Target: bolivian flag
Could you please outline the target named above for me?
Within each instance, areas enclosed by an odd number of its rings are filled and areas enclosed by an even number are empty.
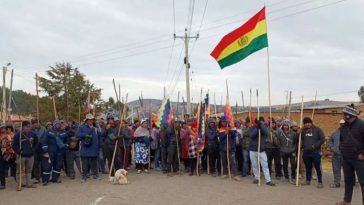
[[[210,56],[214,57],[219,64],[222,70],[225,66],[226,67],[236,63],[244,59],[253,53],[259,50],[268,46],[267,30],[265,14],[265,7],[250,19],[244,24],[230,33],[224,36],[222,39],[212,52]]]

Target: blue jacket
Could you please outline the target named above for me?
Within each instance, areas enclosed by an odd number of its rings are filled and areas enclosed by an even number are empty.
[[[76,137],[81,140],[81,145],[80,156],[83,157],[97,157],[99,152],[99,150],[101,147],[101,134],[96,127],[94,127],[90,128],[87,124],[83,124],[78,130],[76,134]],[[92,140],[90,145],[88,146],[86,146],[85,141],[86,135],[88,135],[92,136]]]
[[[43,137],[42,138],[42,148],[44,152],[48,152],[55,153],[63,152],[66,149],[67,145],[67,139],[69,138],[69,134],[67,131],[63,130],[50,129],[45,132]]]
[[[338,154],[341,155],[340,148],[339,150],[340,140],[340,130],[339,128],[335,130],[332,134],[328,141],[328,144],[331,149],[332,150],[334,154]]]
[[[229,142],[229,152],[235,152],[236,150],[236,130],[232,130],[228,132]],[[217,135],[219,142],[219,150],[222,151],[226,151],[227,145],[226,147],[227,141],[227,134],[226,136],[225,132],[218,131]]]
[[[206,138],[207,146],[210,147],[215,147],[217,148],[219,143],[218,140],[218,133],[216,129],[217,128],[208,127],[206,130]]]
[[[266,140],[268,136],[268,129],[265,125],[261,125],[260,128],[259,128],[255,126],[250,127],[248,131],[249,135],[249,150],[257,152],[258,150],[258,146],[259,134],[258,130],[260,129],[261,133],[260,146],[260,152],[264,152],[266,149]]]
[[[17,132],[14,136],[12,143],[12,147],[17,154],[21,154],[21,156],[25,157],[29,157],[33,156],[37,149],[38,142],[38,138],[36,134],[33,132],[31,131],[27,133],[22,132],[21,143],[21,151],[20,149],[20,145],[19,141],[20,137],[20,132]],[[33,144],[30,144],[30,138],[33,138]]]

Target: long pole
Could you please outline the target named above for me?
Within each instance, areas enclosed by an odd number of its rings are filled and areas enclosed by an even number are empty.
[[[2,114],[3,122],[5,125],[7,113],[6,104],[6,77],[7,67],[4,66],[3,69],[3,98],[2,107],[3,112]]]
[[[53,105],[54,115],[55,119],[59,119],[58,118],[56,107],[55,98],[54,96],[52,97]]]
[[[299,186],[299,175],[300,167],[301,151],[301,139],[302,135],[300,131],[298,143],[298,150],[297,161],[296,178],[296,186]],[[302,130],[303,118],[303,112],[304,102],[304,98],[302,95],[301,106],[301,112],[300,127]]]
[[[316,90],[314,102],[314,106],[312,111],[312,115],[311,118],[313,122],[316,107],[317,101],[317,92]]]
[[[290,91],[289,94],[289,101],[288,110],[288,114],[287,118],[290,119],[291,107],[292,93],[292,91]]]
[[[37,72],[36,74],[36,110],[37,114],[36,114],[38,122],[39,123],[40,118],[39,103],[39,78]]]
[[[178,165],[179,175],[181,175],[181,167],[180,154],[179,147],[179,143],[178,134],[179,136],[178,129],[177,131],[174,123],[173,128],[174,126],[176,141],[177,145],[177,149]],[[178,110],[179,98],[180,92],[178,91],[177,107],[177,116],[178,114]]]
[[[214,109],[215,119],[217,122],[217,110],[216,99],[215,92],[214,95]]]
[[[271,134],[272,126],[272,117],[271,100],[271,85],[270,72],[270,68],[269,47],[267,47],[267,68],[268,84],[268,93],[269,109],[269,120],[270,124],[269,122],[270,133],[269,131],[270,135],[271,141],[273,141],[273,135]]]
[[[260,187],[261,181],[261,176],[260,178],[261,173],[260,162],[260,155],[261,145],[260,147],[261,141],[261,131],[262,130],[258,129],[258,151],[257,149],[258,153],[258,184]],[[258,115],[257,113],[258,123],[260,123],[259,121],[260,115],[259,100],[259,96],[258,89],[256,90],[257,104],[257,109]]]
[[[230,166],[229,151],[229,136],[227,131],[226,138],[226,144],[227,150],[226,148],[227,154],[226,152],[227,158],[227,166],[228,170],[229,180],[231,180],[231,173]],[[227,79],[226,81],[227,97],[227,101],[229,101],[229,93]],[[229,126],[228,124],[226,128],[228,129],[228,125]],[[233,123],[232,121],[231,123]]]
[[[16,190],[21,191],[22,185],[22,158],[21,153],[20,151],[19,158],[19,180],[18,189]],[[19,139],[19,150],[22,150],[22,133],[23,135],[22,130],[22,122],[20,119],[20,124]]]
[[[80,125],[81,123],[81,106],[79,102],[78,104],[78,121]]]
[[[243,111],[243,112],[247,111],[245,110],[245,106],[244,97],[243,90],[241,90],[242,99]]]
[[[8,117],[7,119],[11,120],[11,110],[12,112],[11,106],[12,92],[13,78],[13,74],[14,70],[12,68],[11,73],[10,86],[9,95],[8,106],[8,110],[9,114],[8,112]]]

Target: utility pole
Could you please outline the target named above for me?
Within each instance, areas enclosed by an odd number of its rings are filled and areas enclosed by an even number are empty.
[[[176,34],[174,34],[174,39],[179,38],[184,40],[185,46],[185,54],[184,63],[186,67],[186,88],[187,106],[187,114],[192,114],[192,110],[190,92],[190,83],[189,72],[190,66],[188,54],[188,48],[189,40],[191,39],[195,39],[199,38],[199,34],[198,34],[195,36],[189,36],[188,31],[187,33],[187,28],[185,28],[185,35],[183,36],[176,36]]]
[[[36,75],[36,112],[38,113],[36,113],[38,124],[40,120],[39,102],[39,87],[38,89],[39,83],[39,78],[37,72]]]
[[[11,73],[10,87],[9,94],[8,106],[7,111],[8,111],[7,115],[8,114],[7,118],[10,122],[11,120],[11,114],[12,108],[11,108],[12,92],[13,78],[13,74],[14,70],[12,68]]]
[[[7,112],[6,103],[6,77],[7,67],[11,65],[11,63],[8,63],[7,65],[3,67],[3,91],[2,112],[2,116],[3,122],[5,125],[6,121]]]

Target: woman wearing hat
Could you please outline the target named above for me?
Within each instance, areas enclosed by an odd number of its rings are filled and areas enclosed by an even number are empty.
[[[139,174],[144,170],[147,174],[148,172],[148,147],[150,143],[150,133],[148,129],[147,128],[147,122],[146,120],[142,120],[140,126],[136,129],[134,134],[135,150],[135,160],[137,172]]]

